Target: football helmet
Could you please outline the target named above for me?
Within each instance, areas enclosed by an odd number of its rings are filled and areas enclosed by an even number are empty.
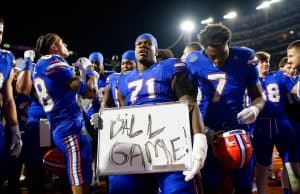
[[[214,154],[215,158],[223,165],[224,169],[232,170],[241,168],[245,166],[250,160],[252,156],[253,150],[249,134],[247,134],[245,130],[240,129],[236,129],[234,130],[228,131],[220,134],[215,137],[213,146]]]
[[[45,167],[45,169],[49,172],[59,176],[65,175],[67,173],[66,170],[66,162],[64,154],[57,148],[54,148],[45,153],[44,157],[43,158],[43,163]]]

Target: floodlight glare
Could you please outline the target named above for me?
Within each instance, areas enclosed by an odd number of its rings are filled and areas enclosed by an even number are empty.
[[[183,31],[190,32],[194,30],[195,26],[193,22],[189,20],[185,20],[187,21],[183,21],[180,26]]]
[[[201,24],[206,25],[211,23],[215,20],[211,17],[208,18],[201,21]]]
[[[271,2],[269,1],[265,1],[263,2],[259,5],[256,7],[256,10],[266,9],[270,7]]]
[[[234,11],[232,11],[222,17],[225,19],[233,19],[237,17],[237,13]]]
[[[11,48],[11,45],[9,43],[5,43],[4,42],[3,47],[9,49],[7,48]]]
[[[277,3],[281,2],[281,0],[270,0],[270,4]]]

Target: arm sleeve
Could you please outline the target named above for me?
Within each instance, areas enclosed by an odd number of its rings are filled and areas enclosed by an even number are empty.
[[[178,99],[183,96],[186,95],[192,96],[192,97],[196,99],[197,91],[196,87],[194,87],[192,83],[189,79],[189,76],[187,71],[182,71],[184,72],[179,72],[175,74],[172,81],[174,81],[174,87],[173,89]]]
[[[250,54],[250,56],[247,62],[248,74],[247,79],[248,77],[247,82],[247,86],[251,86],[256,85],[259,81],[259,75],[258,71],[257,66],[258,61],[255,55],[255,53],[253,50]]]
[[[286,89],[290,94],[293,88],[297,83],[298,82],[293,81],[290,77],[286,76],[284,76],[283,80],[284,78],[284,85]]]

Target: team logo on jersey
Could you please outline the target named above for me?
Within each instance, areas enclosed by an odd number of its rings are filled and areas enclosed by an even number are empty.
[[[283,75],[287,77],[291,77],[287,72],[283,72]]]
[[[45,55],[40,58],[45,60],[48,59],[52,57],[52,55]]]
[[[189,58],[189,62],[193,63],[194,62],[198,60],[198,56],[197,55],[193,55]]]
[[[258,58],[254,57],[255,58],[250,58],[247,62],[248,67],[255,66],[258,64]]]
[[[182,63],[175,63],[174,67],[176,68],[185,67],[186,67],[186,64],[181,62]]]

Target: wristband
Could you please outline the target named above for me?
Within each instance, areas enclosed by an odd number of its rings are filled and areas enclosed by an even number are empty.
[[[25,57],[27,58],[24,58],[23,65],[23,71],[28,70],[32,71],[33,65],[31,59],[29,57]]]
[[[80,86],[78,91],[78,95],[79,94],[83,96],[86,92],[88,88],[87,84],[81,81]]]
[[[97,81],[99,77],[99,75],[95,70],[89,69],[85,72],[85,75],[86,79],[90,76],[92,76],[96,78]]]

